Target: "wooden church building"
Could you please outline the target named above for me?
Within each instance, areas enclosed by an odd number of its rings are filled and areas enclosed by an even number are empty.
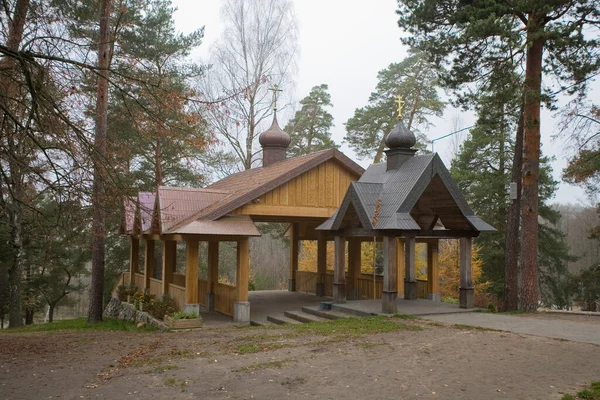
[[[320,296],[333,294],[333,302],[345,302],[347,298],[362,299],[360,254],[362,241],[382,240],[384,248],[384,274],[381,284],[382,312],[395,313],[398,292],[408,299],[416,299],[415,242],[428,244],[428,269],[427,298],[439,300],[437,252],[439,238],[461,238],[460,307],[473,307],[473,285],[471,275],[471,238],[492,228],[473,214],[438,155],[415,155],[415,137],[399,121],[387,138],[387,162],[373,165],[367,171],[335,148],[287,159],[285,154],[291,138],[279,127],[275,111],[272,126],[258,137],[263,151],[263,166],[233,174],[202,189],[167,187],[159,187],[154,193],[142,192],[135,198],[125,199],[122,232],[131,238],[130,269],[125,279],[155,295],[170,294],[179,309],[198,312],[201,307],[228,315],[238,322],[250,322],[250,304],[248,300],[248,284],[250,269],[249,238],[261,235],[255,222],[289,222],[290,258],[289,290],[294,291],[300,286]],[[219,283],[219,242],[237,242],[236,285]],[[317,240],[317,272],[311,276],[298,270],[299,244],[301,240]],[[185,243],[185,274],[176,274],[177,241]],[[332,239],[335,244],[334,274],[326,272],[326,246]],[[206,248],[208,263],[207,279],[199,279],[198,269],[200,248]],[[162,259],[160,264],[153,259],[156,240],[162,242]],[[140,266],[140,241],[144,242],[144,263]],[[160,272],[154,271],[155,265],[162,265]]]

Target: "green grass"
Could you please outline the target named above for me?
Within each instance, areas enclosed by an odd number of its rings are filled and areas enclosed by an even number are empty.
[[[420,318],[413,315],[405,314],[399,314],[397,313],[393,315],[393,318],[396,318],[406,320],[417,320]]]
[[[156,330],[156,328],[152,326],[145,326],[137,329],[136,323],[113,319],[105,319],[101,322],[93,324],[86,324],[86,318],[77,318],[79,319],[63,320],[49,323],[29,325],[20,328],[0,330],[0,334],[39,332],[45,332],[65,330],[87,330],[112,331],[150,332]]]
[[[593,382],[590,387],[584,390],[578,392],[576,396],[569,394],[565,394],[562,398],[562,400],[574,400],[578,399],[587,400],[600,400],[600,381],[596,382]]]
[[[327,336],[334,335],[360,335],[372,333],[380,333],[398,330],[407,330],[418,331],[424,329],[419,326],[409,325],[395,321],[391,318],[376,316],[371,317],[343,318],[331,321],[317,322],[295,325],[288,327],[299,333],[304,334],[311,334]]]

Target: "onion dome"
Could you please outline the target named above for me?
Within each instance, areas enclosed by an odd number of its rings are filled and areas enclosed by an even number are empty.
[[[409,149],[413,147],[416,143],[416,138],[414,134],[409,130],[405,126],[401,119],[399,120],[385,139],[385,143],[389,149]]]
[[[270,128],[264,132],[260,134],[259,139],[259,143],[263,148],[272,147],[279,147],[286,148],[290,145],[291,141],[289,134],[282,130],[278,124],[276,113],[275,111],[273,120],[272,124]]]

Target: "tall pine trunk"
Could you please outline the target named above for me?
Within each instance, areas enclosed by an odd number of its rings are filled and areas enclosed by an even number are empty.
[[[94,178],[92,196],[92,261],[90,303],[88,313],[88,323],[102,322],[105,261],[105,180],[104,167],[106,160],[106,147],[108,96],[108,70],[110,58],[109,31],[108,27],[111,7],[111,0],[101,0],[100,30],[98,52],[98,65],[99,69],[97,83],[96,116],[94,147]]]
[[[525,79],[524,133],[523,142],[522,193],[521,202],[522,236],[520,300],[522,310],[529,312],[536,312],[538,305],[538,264],[537,260],[538,246],[538,186],[540,147],[540,123],[542,58],[544,41],[538,36],[543,29],[542,20],[532,13],[529,19],[527,30],[527,49]]]
[[[517,187],[517,198],[510,202],[507,219],[505,246],[505,271],[504,294],[504,311],[516,311],[518,308],[518,276],[519,270],[518,266],[520,249],[519,233],[520,229],[520,202],[522,186],[521,177],[523,149],[524,111],[524,104],[522,103],[517,127],[513,160],[511,175],[511,181],[516,183]]]
[[[23,196],[23,177],[21,161],[18,156],[22,141],[15,137],[19,134],[19,130],[11,120],[6,113],[1,113],[1,143],[8,151],[8,167],[10,175],[5,183],[10,186],[8,203],[6,207],[7,217],[11,229],[10,240],[13,251],[11,264],[8,271],[9,277],[9,327],[18,327],[23,325],[22,313],[21,284],[24,263],[23,234],[23,211],[22,206]],[[0,70],[4,71],[0,78],[0,96],[3,109],[10,110],[16,115],[19,105],[9,99],[18,99],[19,81],[18,63],[16,59],[11,57],[4,57],[0,62]],[[9,26],[6,47],[12,51],[18,51],[23,38],[24,28],[29,6],[29,0],[17,0]]]

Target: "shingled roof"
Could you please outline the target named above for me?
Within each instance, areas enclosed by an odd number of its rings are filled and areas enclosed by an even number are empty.
[[[414,155],[415,150],[400,147],[388,150],[388,162],[371,165],[358,181],[350,184],[343,201],[332,217],[316,229],[333,231],[351,226],[366,229],[389,230],[430,231],[441,221],[445,229],[467,231],[494,231],[495,229],[475,215],[469,206],[440,158],[437,154]],[[400,134],[407,134],[400,129]],[[393,166],[387,165],[391,162]]]

